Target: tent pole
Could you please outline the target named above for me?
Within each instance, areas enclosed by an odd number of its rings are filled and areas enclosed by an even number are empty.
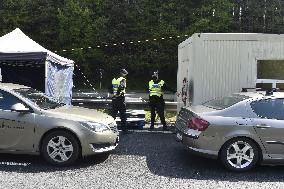
[[[48,66],[48,62],[49,61],[45,60],[45,94],[47,94],[47,79],[48,75],[47,74]]]

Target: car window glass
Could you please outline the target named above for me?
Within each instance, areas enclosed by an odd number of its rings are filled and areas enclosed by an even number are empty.
[[[18,89],[14,89],[13,91],[17,93],[23,97],[30,102],[33,103],[39,107],[43,109],[52,109],[65,105],[65,104],[57,102],[56,100],[51,98],[51,97],[46,96],[45,94],[41,92],[31,88],[22,88]]]
[[[205,102],[203,105],[208,107],[211,108],[219,110],[227,108],[237,103],[249,98],[248,96],[242,95],[231,95],[233,96],[228,96],[211,100],[212,101]]]
[[[265,100],[256,101],[252,102],[251,105],[252,110],[257,114],[257,116],[264,118],[273,119],[284,120],[284,99],[263,99]]]
[[[3,91],[0,90],[0,109],[5,110],[10,110],[12,106],[13,105],[17,103],[22,103],[18,98],[11,94],[7,92]]]

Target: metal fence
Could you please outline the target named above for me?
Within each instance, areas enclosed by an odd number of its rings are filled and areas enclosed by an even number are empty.
[[[72,104],[74,105],[81,106],[89,108],[106,109],[110,109],[111,107],[111,99],[103,99],[85,98],[73,98],[72,100]],[[148,110],[150,109],[148,103],[148,101],[140,99],[139,101],[137,100],[126,100],[126,105],[128,109],[133,109],[140,110],[145,109],[143,110]],[[170,111],[176,111],[177,103],[178,102],[173,102],[165,101],[165,110]]]

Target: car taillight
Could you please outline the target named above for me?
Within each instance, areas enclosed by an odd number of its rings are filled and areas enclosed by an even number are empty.
[[[209,122],[203,119],[195,117],[192,118],[192,119],[188,121],[188,128],[195,130],[201,131],[205,131],[208,127],[210,124]]]

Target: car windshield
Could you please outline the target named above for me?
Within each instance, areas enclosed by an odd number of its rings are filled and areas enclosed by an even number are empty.
[[[53,109],[65,105],[63,104],[58,102],[54,99],[51,98],[47,96],[43,93],[34,89],[30,88],[21,88],[19,89],[14,89],[13,91],[19,94],[30,101],[35,104],[42,109]]]
[[[237,103],[249,98],[248,96],[242,95],[231,95],[233,96],[228,96],[216,99],[214,99],[204,103],[203,105],[207,107],[219,110],[227,108]]]

